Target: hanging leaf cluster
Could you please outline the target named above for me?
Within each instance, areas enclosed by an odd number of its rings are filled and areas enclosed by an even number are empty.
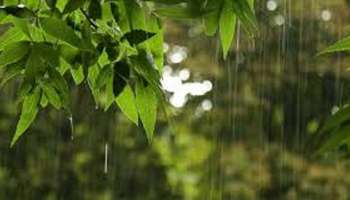
[[[253,10],[253,0],[107,0],[2,0],[0,10],[0,67],[2,71],[1,86],[14,79],[21,82],[18,92],[18,98],[22,104],[22,109],[11,146],[15,144],[33,122],[40,110],[50,106],[64,111],[67,115],[71,115],[70,89],[69,80],[70,76],[76,85],[87,84],[97,105],[107,111],[114,103],[134,123],[143,127],[150,142],[154,134],[158,106],[163,104],[164,99],[160,85],[160,80],[163,64],[163,30],[161,22],[162,17],[168,17],[186,20],[190,19],[203,21],[207,34],[211,36],[219,31],[225,59],[234,37],[237,21],[241,22],[250,35],[257,31],[257,25]]]
[[[322,142],[320,147],[317,151],[317,154],[322,154],[339,149],[343,145],[349,146],[350,144],[350,107],[348,106],[342,108],[328,119],[326,121],[323,127],[320,132],[320,136],[326,135],[326,142]],[[333,44],[321,51],[318,55],[323,55],[325,54],[341,52],[350,50],[350,35]]]

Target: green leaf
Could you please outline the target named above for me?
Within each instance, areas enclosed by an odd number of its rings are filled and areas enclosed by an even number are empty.
[[[104,86],[108,83],[107,82],[112,75],[113,71],[111,67],[112,66],[108,64],[104,66],[100,72],[96,80],[96,84],[95,85],[97,90],[99,90]]]
[[[17,94],[19,100],[21,100],[27,96],[33,88],[33,81],[28,79],[24,79],[21,84],[18,92],[18,96]]]
[[[98,65],[94,65],[94,66],[89,67],[88,72],[88,78],[87,76],[88,84],[90,89],[96,104],[98,104],[98,94],[99,92],[96,86],[96,81],[100,72],[100,69]]]
[[[21,73],[25,66],[25,60],[23,59],[18,62],[5,66],[5,69],[3,74],[2,75],[1,79],[0,88],[1,88],[10,80]]]
[[[89,17],[90,17],[95,20],[97,19],[101,19],[102,17],[102,7],[99,1],[100,0],[90,0],[89,8],[88,9]]]
[[[18,4],[18,1],[16,0],[3,0],[1,1],[3,5],[8,6],[13,6]]]
[[[39,49],[34,46],[32,46],[29,56],[26,63],[25,74],[26,77],[30,79],[34,79],[35,77],[43,75],[45,73],[47,66],[48,65],[44,65],[44,63],[41,57],[41,55]]]
[[[29,47],[29,43],[27,42],[15,42],[17,43],[13,43],[5,47],[3,51],[0,55],[0,66],[2,66],[17,62],[18,61],[24,57],[28,52]]]
[[[129,57],[132,63],[132,66],[136,73],[146,80],[152,87],[154,89],[159,88],[160,86],[160,76],[157,70],[156,71],[156,66],[151,61],[145,50],[139,50],[139,54],[137,56],[133,56]]]
[[[163,29],[160,21],[156,16],[152,15],[151,15],[149,19],[147,19],[147,24],[146,24],[149,31],[156,33],[156,35],[149,39],[147,42],[148,47],[154,58],[155,65],[157,66],[157,69],[161,72],[163,68],[164,62],[164,35]]]
[[[144,84],[142,81],[138,81],[136,85],[136,103],[139,115],[147,136],[148,141],[151,142],[153,138],[156,123],[157,109],[157,97],[155,93],[150,85],[146,86]]]
[[[49,103],[55,107],[56,109],[60,109],[62,105],[62,101],[60,96],[56,90],[53,86],[49,81],[41,81],[40,84],[40,86],[43,90],[43,92],[47,98]]]
[[[118,96],[123,90],[124,88],[127,84],[127,80],[129,79],[130,73],[130,69],[129,65],[125,62],[123,61],[121,61],[114,64],[113,88],[113,90],[114,96]]]
[[[149,1],[157,3],[167,4],[172,5],[181,3],[185,3],[188,1],[186,0],[143,0],[145,1]]]
[[[136,45],[141,43],[153,37],[157,33],[152,33],[142,30],[132,30],[132,31],[125,34],[122,38],[122,39],[126,39],[131,45]]]
[[[115,21],[115,22],[119,22],[120,18],[120,14],[119,7],[117,3],[111,2],[110,8],[111,10],[112,15]]]
[[[123,0],[125,6],[127,19],[128,21],[130,26],[130,30],[135,30],[140,29],[144,30],[145,28],[145,12],[144,10],[137,1],[133,0]],[[126,31],[128,30],[123,30]]]
[[[334,114],[328,119],[326,121],[323,127],[322,128],[321,132],[327,132],[332,130],[333,129],[337,128],[343,123],[349,120],[350,120],[350,106],[347,106],[338,111]]]
[[[48,34],[73,46],[79,48],[84,48],[84,46],[82,40],[75,34],[74,30],[70,27],[63,21],[59,19],[55,18],[40,18],[42,27],[44,31]]]
[[[35,17],[35,13],[29,9],[25,7],[11,6],[6,6],[8,7],[0,8],[0,11],[5,11],[5,13],[6,13],[13,16],[21,18],[33,18]]]
[[[63,107],[67,110],[70,111],[70,93],[68,85],[66,81],[62,75],[55,69],[49,68],[48,72],[52,86],[55,88],[59,95],[62,102]]]
[[[320,155],[326,152],[334,150],[338,147],[345,143],[346,141],[350,136],[350,125],[346,125],[346,126],[340,128],[333,131],[330,136],[317,152],[317,153],[315,154]]]
[[[161,16],[178,19],[182,19],[183,20],[197,18],[202,16],[204,14],[197,10],[192,10],[191,8],[182,6],[183,5],[173,5],[175,6],[170,6],[162,8],[156,9],[154,12],[159,15]]]
[[[11,147],[15,146],[14,145],[29,127],[35,119],[38,112],[38,105],[40,100],[41,92],[40,87],[39,89],[38,87],[34,89],[34,91],[24,98],[24,100],[21,113],[20,118],[17,124],[16,131],[11,143]]]
[[[249,34],[254,35],[258,30],[257,21],[254,13],[252,8],[253,6],[254,1],[251,0],[249,3],[247,0],[232,0],[231,3],[232,1],[233,11],[235,12],[239,19],[247,30]]]
[[[213,36],[217,31],[219,26],[220,18],[220,11],[222,6],[222,2],[224,1],[218,0],[209,0],[208,2],[207,9],[212,11],[203,16],[203,19],[205,27],[205,31],[206,35],[211,36]]]
[[[106,97],[104,104],[104,111],[107,111],[111,105],[115,102],[114,88],[114,79],[113,75],[112,75],[108,76],[108,77],[106,81],[105,93]],[[112,74],[114,70],[112,68]]]
[[[346,51],[350,50],[350,36],[348,37],[347,37],[326,48],[326,49],[320,52],[319,55],[329,53],[337,52]]]
[[[41,96],[40,104],[42,108],[46,108],[49,104],[48,98],[44,95]]]
[[[15,17],[8,17],[6,21],[7,21],[11,23],[16,27],[22,31],[27,37],[31,39],[32,38],[31,35],[29,27],[30,25],[29,20]]]
[[[135,96],[130,86],[128,85],[127,84],[124,88],[124,90],[117,96],[116,101],[117,104],[126,117],[131,120],[131,121],[137,125],[138,125],[138,113],[136,105],[136,101]]]
[[[72,12],[79,8],[83,6],[86,1],[84,0],[69,0],[65,7],[63,11],[64,14]]]
[[[220,35],[221,43],[223,50],[223,56],[225,60],[227,57],[228,52],[230,48],[235,34],[236,22],[236,17],[235,13],[231,10],[232,4],[231,0],[225,0],[224,3],[221,13],[220,18],[220,25],[219,23],[220,29]]]
[[[52,44],[44,42],[37,42],[39,43],[34,43],[33,48],[35,48],[38,53],[38,58],[41,58],[43,62],[47,63],[48,64],[52,67],[57,67],[60,65],[59,58],[59,49],[55,48]]]
[[[57,1],[58,0],[45,0],[47,5],[52,9],[55,8]]]
[[[17,27],[13,27],[8,30],[2,35],[1,34],[0,41],[0,50],[2,50],[7,46],[11,44],[11,43],[18,42],[26,38],[25,34]]]
[[[76,85],[78,85],[82,83],[84,81],[85,77],[84,73],[83,66],[79,65],[81,66],[71,68],[71,74]]]

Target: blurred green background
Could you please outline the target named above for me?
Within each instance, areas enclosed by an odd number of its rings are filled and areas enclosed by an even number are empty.
[[[350,2],[346,0],[262,0],[256,2],[256,11],[260,24],[260,32],[256,39],[248,38],[244,31],[238,28],[237,38],[226,61],[222,60],[218,38],[207,38],[203,32],[203,25],[199,22],[165,21],[166,37],[166,65],[162,82],[172,107],[170,122],[160,111],[155,140],[149,145],[142,129],[134,126],[115,108],[106,113],[96,108],[86,87],[74,88],[72,92],[74,113],[72,127],[70,121],[64,114],[52,109],[42,111],[35,123],[14,148],[8,148],[18,118],[19,106],[15,100],[18,83],[11,84],[2,89],[0,95],[0,199],[53,199],[69,199],[106,200],[110,199],[141,200],[213,200],[288,199],[343,200],[350,199],[350,176],[348,172],[350,165],[346,151],[328,154],[322,157],[314,157],[313,153],[324,139],[317,137],[317,132],[327,118],[348,102],[350,88],[349,53],[341,53],[328,56],[317,57],[317,52],[350,33]]]

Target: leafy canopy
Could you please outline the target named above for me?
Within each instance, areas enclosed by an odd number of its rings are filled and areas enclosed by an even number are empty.
[[[257,29],[257,25],[253,9],[253,0],[107,0],[2,0],[0,10],[0,27],[4,32],[0,37],[0,67],[3,71],[1,79],[1,86],[13,79],[21,80],[21,85],[18,92],[18,99],[23,102],[21,114],[11,145],[12,147],[31,125],[40,110],[50,105],[57,109],[62,109],[69,117],[71,113],[69,75],[76,85],[87,84],[97,104],[107,110],[115,103],[125,115],[133,122],[144,127],[148,140],[151,141],[155,127],[158,105],[163,105],[164,98],[160,85],[160,80],[163,64],[163,30],[161,20],[164,16],[181,20],[193,20],[202,21],[207,35],[212,36],[219,30],[224,58],[226,58],[234,37],[237,21],[239,20],[250,35],[254,34]]]

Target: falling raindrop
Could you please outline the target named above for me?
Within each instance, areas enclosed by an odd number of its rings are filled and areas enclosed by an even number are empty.
[[[108,143],[105,143],[104,150],[104,173],[107,174],[108,172],[108,150],[109,146],[108,148]]]
[[[71,131],[71,140],[74,140],[74,123],[72,114],[69,118],[70,125]]]

